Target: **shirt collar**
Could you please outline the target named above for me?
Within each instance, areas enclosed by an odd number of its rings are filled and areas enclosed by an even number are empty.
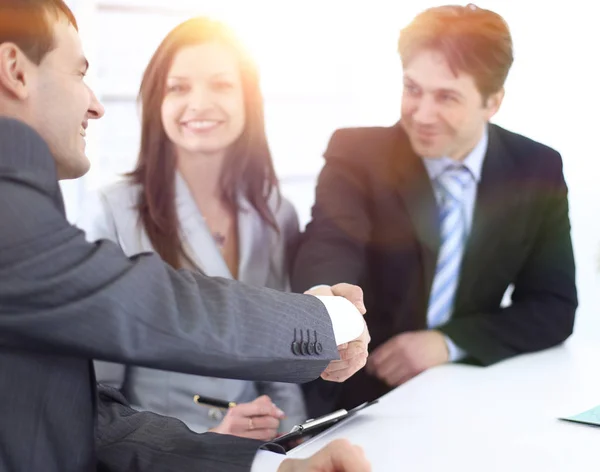
[[[476,182],[480,182],[483,164],[488,144],[488,127],[485,125],[483,135],[477,144],[467,156],[462,163],[472,174]],[[456,166],[456,161],[446,156],[441,158],[422,158],[422,159],[431,181],[436,180],[448,167]]]

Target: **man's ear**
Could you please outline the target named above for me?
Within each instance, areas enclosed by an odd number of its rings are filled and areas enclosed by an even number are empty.
[[[491,94],[488,98],[485,105],[487,117],[487,120],[490,120],[498,111],[503,101],[505,93],[505,89],[501,88],[498,92]]]
[[[29,93],[27,72],[31,63],[21,49],[13,43],[8,42],[0,44],[0,85],[5,91],[16,99],[23,100],[27,98]]]

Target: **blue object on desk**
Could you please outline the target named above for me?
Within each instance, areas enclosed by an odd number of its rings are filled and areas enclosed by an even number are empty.
[[[579,414],[570,417],[562,418],[560,419],[567,421],[581,423],[589,425],[596,426],[600,427],[600,405],[596,407]]]

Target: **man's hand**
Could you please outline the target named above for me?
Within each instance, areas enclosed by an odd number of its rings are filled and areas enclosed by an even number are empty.
[[[269,441],[276,437],[281,419],[285,417],[284,412],[275,406],[268,396],[264,395],[251,402],[237,405],[229,409],[226,415],[220,424],[210,431],[217,433],[227,434],[266,441]]]
[[[282,462],[277,472],[370,472],[372,469],[361,448],[352,444],[346,440],[340,439],[332,442],[311,457],[306,459],[287,459]]]
[[[316,296],[340,296],[345,298],[355,305],[355,306],[363,316],[366,312],[366,308],[363,299],[363,290],[358,286],[344,283],[340,283],[333,286],[321,285],[305,292],[305,294]]]
[[[340,355],[340,360],[332,361],[321,375],[324,380],[339,382],[343,382],[353,375],[359,370],[365,366],[368,356],[368,345],[371,339],[369,333],[366,323],[365,322],[363,331],[358,338],[350,342],[338,346],[338,350]],[[352,302],[363,316],[366,312],[363,300],[363,293],[360,287],[353,285],[342,283],[332,286],[320,286],[304,293],[316,296],[341,296]]]
[[[438,331],[426,331],[407,332],[393,337],[375,350],[368,361],[366,369],[368,373],[377,377],[390,386],[395,387],[409,380],[420,373],[432,367],[448,362],[449,356],[447,345],[443,334]]]

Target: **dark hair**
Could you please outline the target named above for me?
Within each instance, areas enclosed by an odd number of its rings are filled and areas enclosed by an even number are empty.
[[[226,153],[219,184],[221,195],[226,205],[235,212],[239,211],[238,196],[243,194],[266,223],[278,230],[274,215],[268,204],[269,198],[274,191],[279,198],[279,189],[265,132],[263,103],[257,68],[231,30],[222,23],[198,16],[175,27],[161,43],[151,59],[144,73],[139,94],[142,110],[141,144],[136,169],[128,176],[142,187],[138,204],[140,219],[154,248],[164,261],[177,268],[181,267],[181,260],[184,255],[176,212],[175,193],[176,158],[174,148],[163,127],[160,110],[165,94],[167,76],[174,56],[181,48],[211,41],[216,41],[229,47],[238,57],[247,123],[241,135]]]
[[[62,17],[66,18],[77,30],[78,26],[75,17],[67,5],[61,0],[0,0],[0,44],[10,42],[16,44],[32,62],[39,65],[48,52],[53,50],[55,46],[55,41],[53,29],[53,25],[50,20],[53,16],[57,20]]]
[[[415,54],[424,49],[432,49],[442,52],[454,72],[463,71],[473,76],[480,92],[485,99],[503,87],[513,60],[513,48],[511,36],[508,26],[502,17],[496,13],[470,4],[466,6],[450,5],[431,8],[417,15],[413,21],[401,31],[398,47],[403,65],[406,65]]]

